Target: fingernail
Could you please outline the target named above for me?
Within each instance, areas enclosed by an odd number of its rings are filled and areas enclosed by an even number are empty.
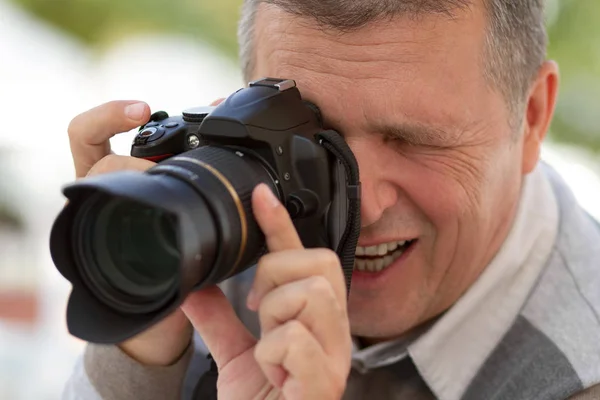
[[[131,104],[125,107],[125,115],[130,119],[136,121],[140,121],[143,117],[145,110],[146,106],[145,103],[140,102],[138,103]]]
[[[251,290],[248,295],[247,300],[247,307],[251,310],[255,311],[256,307],[257,297],[256,299],[256,294],[253,288]]]
[[[265,191],[264,196],[270,207],[274,208],[280,205],[281,204],[279,200],[272,191],[266,184],[262,184],[263,187],[259,190]]]

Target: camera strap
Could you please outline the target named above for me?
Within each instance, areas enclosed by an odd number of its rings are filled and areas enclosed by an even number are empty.
[[[218,368],[215,361],[210,353],[207,355],[207,359],[210,364],[209,370],[203,374],[197,383],[194,390],[192,397],[193,400],[218,400],[217,386],[218,374]]]
[[[348,213],[346,221],[346,227],[338,245],[336,252],[340,260],[344,274],[347,288],[347,294],[349,295],[355,256],[355,251],[360,233],[360,226],[361,188],[358,163],[352,151],[346,142],[340,134],[333,130],[329,130],[318,133],[315,137],[323,147],[335,156],[343,165],[346,171],[346,191],[348,198]]]
[[[358,164],[353,153],[343,138],[335,131],[330,130],[321,132],[315,136],[321,146],[331,153],[344,166],[346,173],[346,179],[348,203],[348,213],[346,221],[346,226],[339,243],[336,252],[340,260],[345,278],[348,296],[350,291],[352,274],[354,265],[355,251],[360,232],[361,189]],[[193,397],[194,400],[217,400],[217,391],[218,369],[213,357],[209,353],[207,357],[211,367],[200,379],[196,386]]]

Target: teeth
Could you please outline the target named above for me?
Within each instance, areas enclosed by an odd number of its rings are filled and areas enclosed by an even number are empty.
[[[365,255],[370,256],[376,256],[378,253],[378,246],[370,246],[365,248]]]
[[[366,266],[367,270],[371,272],[374,272],[375,265],[375,261],[371,259],[369,259],[368,261],[367,259]]]
[[[403,252],[403,250],[397,250],[391,254],[394,259],[399,257]]]
[[[355,258],[354,267],[354,268],[359,270],[360,271],[364,271],[365,269],[366,264],[366,260],[362,259]]]
[[[354,268],[359,271],[364,272],[378,272],[382,270],[390,265],[403,254],[403,249],[396,249],[392,254],[388,254],[383,257],[373,259],[355,258]]]
[[[398,248],[404,246],[408,241],[396,241],[393,242],[377,245],[365,247],[357,246],[355,253],[356,256],[384,256],[389,253],[394,251]]]

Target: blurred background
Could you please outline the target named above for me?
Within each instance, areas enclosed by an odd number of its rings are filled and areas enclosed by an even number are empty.
[[[69,121],[78,113],[111,99],[138,99],[148,101],[153,110],[165,110],[175,115],[188,107],[207,104],[217,98],[226,96],[244,85],[237,63],[236,26],[241,0],[0,0],[0,108],[4,113],[0,127],[0,399],[57,399],[84,344],[68,335],[63,317],[70,287],[54,268],[48,252],[48,236],[52,222],[64,203],[60,187],[74,178],[66,131]],[[600,1],[549,0],[547,14],[550,43],[549,56],[560,63],[562,77],[560,99],[556,116],[543,155],[568,181],[579,200],[593,216],[600,220]],[[128,154],[134,132],[117,135],[112,143],[116,153]]]

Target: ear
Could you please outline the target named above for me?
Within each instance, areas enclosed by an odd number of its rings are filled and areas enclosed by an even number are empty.
[[[524,175],[530,173],[536,166],[539,160],[542,143],[547,134],[554,112],[557,98],[559,81],[559,72],[557,63],[552,61],[546,61],[539,70],[537,77],[532,87],[527,101],[527,105],[524,119],[522,172]]]

